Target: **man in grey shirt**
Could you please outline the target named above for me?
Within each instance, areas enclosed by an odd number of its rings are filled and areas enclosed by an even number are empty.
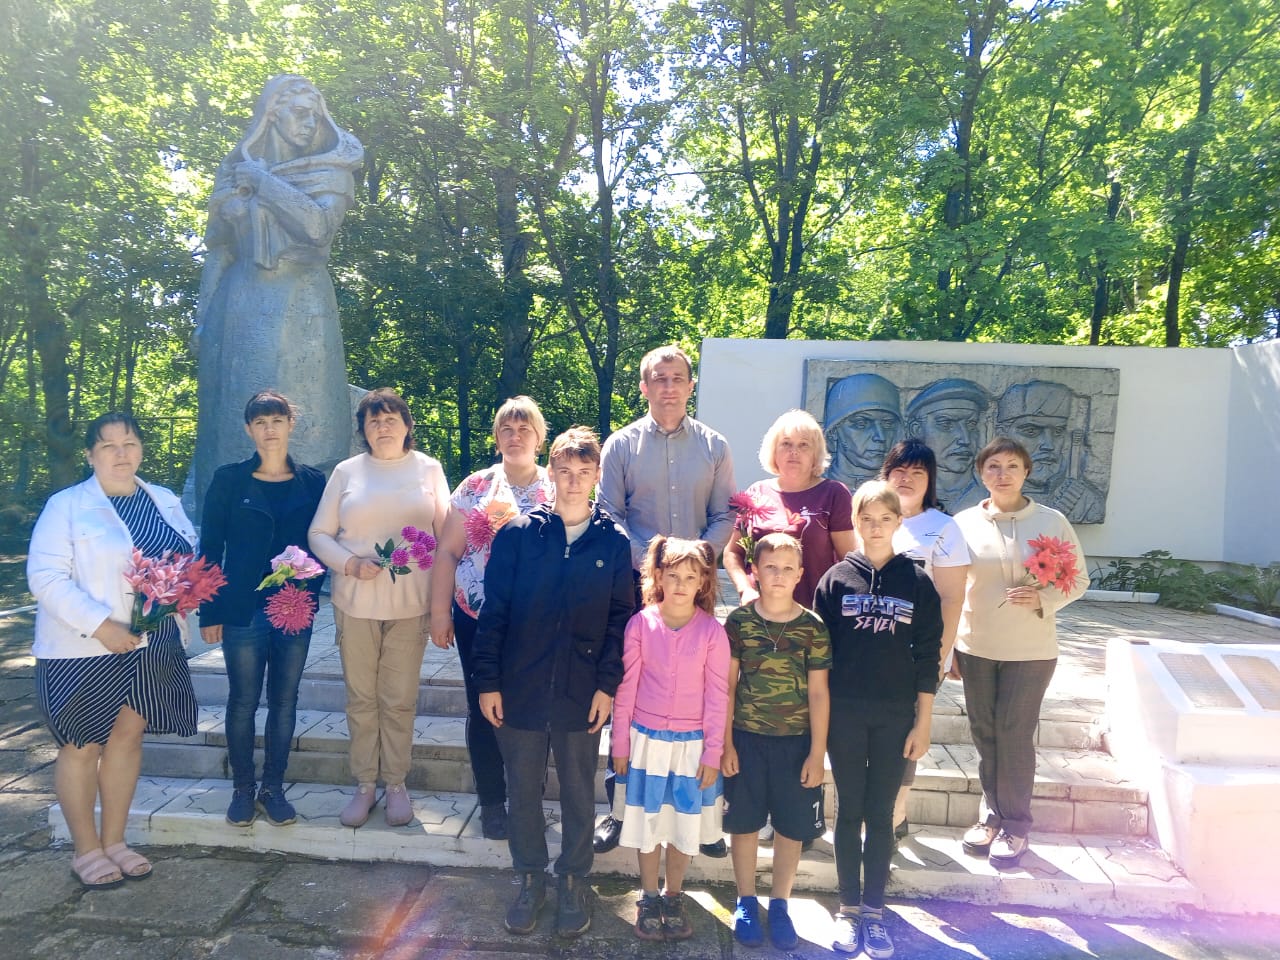
[[[651,351],[642,358],[640,390],[648,402],[649,414],[610,435],[603,448],[599,504],[626,533],[630,542],[633,567],[638,572],[651,539],[659,534],[707,541],[721,554],[731,537],[735,518],[728,499],[736,492],[730,448],[722,435],[688,415],[687,408],[696,384],[688,356],[678,346],[668,345]],[[621,825],[610,816],[605,818],[595,832],[596,850],[603,853],[617,845]],[[703,846],[704,855],[725,856],[724,842]],[[612,803],[613,780],[607,780],[608,794]]]

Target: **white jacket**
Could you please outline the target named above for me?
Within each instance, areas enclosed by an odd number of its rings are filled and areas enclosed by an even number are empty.
[[[81,483],[55,493],[46,504],[34,528],[27,561],[28,584],[38,603],[32,654],[40,659],[93,657],[112,653],[92,635],[107,618],[128,625],[133,602],[133,592],[123,576],[131,561],[133,543],[127,529],[94,475]],[[177,497],[167,489],[137,480],[139,488],[153,500],[164,520],[193,546],[197,536]],[[185,639],[185,618],[177,618]]]

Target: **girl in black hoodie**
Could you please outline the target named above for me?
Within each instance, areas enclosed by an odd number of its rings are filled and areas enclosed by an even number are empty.
[[[920,759],[929,749],[932,706],[939,667],[942,625],[938,595],[927,575],[907,555],[894,553],[891,537],[902,521],[898,496],[884,481],[870,481],[859,487],[853,498],[854,523],[861,547],[828,570],[819,583],[814,606],[830,631],[833,661],[830,677],[831,714],[828,753],[839,801],[834,843],[840,895],[834,948],[853,954],[860,949],[876,960],[892,957],[894,948],[883,918],[884,894],[893,847],[893,804],[906,761]]]

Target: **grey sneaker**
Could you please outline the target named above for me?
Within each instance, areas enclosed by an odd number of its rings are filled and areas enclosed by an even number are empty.
[[[998,869],[1016,867],[1028,848],[1028,841],[1026,837],[1016,837],[1002,830],[990,846],[989,863]]]
[[[882,913],[870,913],[864,912],[861,917],[861,928],[862,946],[866,955],[874,960],[887,960],[894,955],[895,949]]]
[[[521,889],[505,915],[504,926],[509,932],[522,935],[531,933],[536,927],[538,913],[546,901],[546,876],[544,872],[522,874],[521,879]]]

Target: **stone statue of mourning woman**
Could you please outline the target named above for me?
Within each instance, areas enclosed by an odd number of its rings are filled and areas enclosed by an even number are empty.
[[[355,176],[364,158],[360,141],[335,123],[319,90],[300,75],[278,75],[267,82],[256,105],[248,131],[219,167],[210,201],[204,265],[193,345],[199,360],[199,414],[193,485],[198,509],[216,467],[251,455],[253,448],[244,430],[242,413],[247,397],[270,387],[293,399],[301,412],[289,446],[295,459],[327,470],[350,454],[352,418],[336,299],[327,266],[332,241],[354,200]]]

